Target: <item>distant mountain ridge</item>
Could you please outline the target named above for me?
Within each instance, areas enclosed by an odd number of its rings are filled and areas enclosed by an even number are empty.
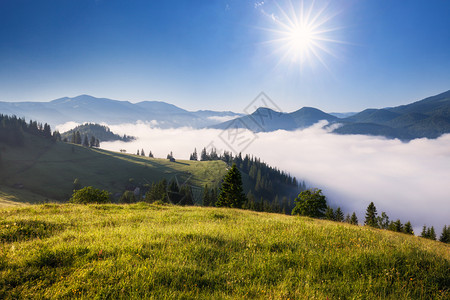
[[[335,113],[329,114],[312,107],[304,107],[291,113],[277,112],[269,108],[260,107],[251,114],[247,115],[227,111],[221,112],[205,110],[189,111],[161,101],[145,101],[134,103],[82,95],[72,98],[66,97],[47,102],[0,102],[0,113],[41,121],[44,120],[53,126],[71,121],[81,123],[90,122],[114,124],[133,123],[139,120],[144,121],[151,121],[157,127],[165,129],[181,127],[226,129],[232,126],[236,128],[246,128],[255,132],[268,132],[278,130],[293,130],[306,128],[322,120],[326,120],[330,124],[342,124],[332,132],[339,134],[353,134],[374,135],[407,140],[418,138],[436,138],[445,133],[450,133],[450,91],[442,93],[410,104],[379,109],[367,109],[357,113]]]
[[[389,138],[397,138],[403,140],[409,140],[417,138],[436,138],[445,133],[450,133],[450,91],[406,105],[379,109],[367,109],[357,113],[342,114],[340,119],[336,114],[328,114],[315,108],[305,107],[291,113],[277,112],[267,108],[259,108],[252,114],[219,124],[212,125],[211,128],[224,129],[231,128],[246,128],[256,132],[268,132],[278,130],[293,130],[306,128],[322,120],[326,120],[330,124],[342,124],[339,128],[332,130],[338,134],[353,134],[383,136]]]
[[[219,122],[212,117],[220,118],[223,117],[238,117],[243,114],[228,112],[199,111],[193,112],[185,110],[174,105],[159,101],[144,101],[137,103],[95,97],[87,95],[81,95],[73,98],[67,97],[61,98],[48,102],[0,102],[0,112],[4,114],[14,115],[43,122],[47,122],[53,126],[51,127],[71,121],[79,123],[84,123],[89,122],[114,124],[133,123],[139,120],[144,121],[151,121],[161,128],[170,128],[183,127],[202,128]]]

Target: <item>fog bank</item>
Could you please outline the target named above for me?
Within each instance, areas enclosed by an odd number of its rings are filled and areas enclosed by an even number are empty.
[[[139,138],[135,141],[127,143],[119,142],[103,142],[101,148],[116,151],[124,148],[129,153],[135,153],[143,148],[147,156],[150,149],[156,157],[166,157],[171,150],[177,159],[188,159],[196,146],[198,153],[204,146],[213,145],[219,150],[233,150],[254,155],[271,165],[287,171],[301,180],[305,180],[308,186],[321,188],[332,206],[341,206],[346,213],[356,212],[362,223],[366,208],[372,200],[375,204],[380,215],[383,210],[394,220],[400,218],[403,223],[409,220],[413,223],[416,236],[424,224],[435,227],[436,231],[440,233],[444,224],[450,225],[450,135],[445,135],[435,140],[419,139],[407,143],[378,137],[355,135],[335,135],[322,128],[323,122],[307,129],[292,132],[280,131],[267,133],[237,132],[208,129],[196,130],[185,128],[165,130],[153,128],[151,124],[139,122],[135,124],[109,125],[113,133],[132,135]]]

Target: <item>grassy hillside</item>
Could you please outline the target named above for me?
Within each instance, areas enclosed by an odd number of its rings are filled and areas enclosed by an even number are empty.
[[[8,195],[34,203],[47,199],[63,201],[68,199],[72,192],[74,178],[78,178],[83,186],[91,185],[115,193],[123,192],[131,177],[138,184],[148,184],[165,178],[169,180],[176,176],[181,183],[189,179],[189,183],[195,186],[202,186],[207,183],[211,186],[218,183],[226,172],[226,164],[220,161],[201,162],[191,161],[181,161],[171,162],[166,159],[159,159],[87,148],[76,145],[59,142],[55,143],[32,135],[26,137],[24,147],[12,147],[1,143],[0,185],[8,188]],[[19,195],[25,192],[32,193],[34,197],[23,197]],[[4,195],[6,190],[1,188]],[[0,195],[0,200],[5,198]]]
[[[149,205],[144,203],[129,205],[93,205],[87,206],[47,204],[0,210],[0,299],[27,298],[140,299],[144,298],[165,299],[328,299],[418,299],[448,299],[450,284],[450,247],[444,244],[411,236],[351,225],[297,217],[229,209]]]

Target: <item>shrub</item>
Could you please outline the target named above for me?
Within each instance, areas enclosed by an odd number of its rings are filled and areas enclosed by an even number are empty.
[[[110,201],[110,195],[108,191],[102,190],[97,189],[90,186],[74,191],[72,196],[70,200],[71,203],[83,204],[94,203],[109,203]]]

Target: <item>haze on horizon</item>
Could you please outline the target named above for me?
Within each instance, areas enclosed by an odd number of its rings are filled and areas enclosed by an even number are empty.
[[[408,103],[449,89],[450,75],[450,37],[448,33],[450,26],[450,2],[437,0],[404,2],[383,0],[354,1],[340,0],[335,1],[267,0],[242,1],[226,0],[198,2],[178,1],[103,1],[94,0],[60,1],[5,0],[0,2],[0,101],[47,101],[66,96],[72,97],[83,94],[135,102],[146,100],[160,100],[191,110],[204,109],[241,111],[242,103],[249,103],[261,90],[277,101],[278,106],[285,111],[292,111],[304,106],[312,106],[328,112],[359,111],[368,107],[378,108]]]

